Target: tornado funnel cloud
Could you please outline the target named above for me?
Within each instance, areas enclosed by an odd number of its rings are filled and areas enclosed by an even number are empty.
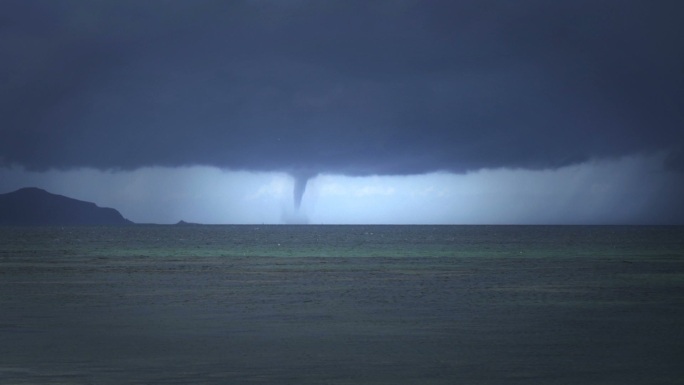
[[[299,211],[303,197],[305,193],[307,184],[312,175],[310,174],[298,174],[294,176],[294,192],[293,190],[294,198],[294,205],[295,211]]]

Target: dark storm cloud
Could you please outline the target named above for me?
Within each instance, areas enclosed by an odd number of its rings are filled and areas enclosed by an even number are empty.
[[[554,168],[591,159],[670,150],[669,165],[681,168],[684,119],[684,15],[680,1],[480,1],[149,1],[3,1],[0,5],[0,71],[4,85],[0,89],[0,165],[18,164],[35,169],[87,166],[130,169],[150,165],[171,166],[201,164],[237,169],[287,171],[299,176],[328,172],[351,174],[404,174],[443,170],[458,172],[486,167]]]

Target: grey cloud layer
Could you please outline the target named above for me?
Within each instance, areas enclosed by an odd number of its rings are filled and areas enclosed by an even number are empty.
[[[683,6],[677,1],[385,1],[97,1],[2,1],[0,11],[0,49],[8,59],[0,62],[0,71],[8,86],[0,88],[0,165],[18,164],[37,169],[84,166],[132,169],[140,166],[205,164],[236,169],[288,171],[301,176],[325,171],[349,174],[406,174],[440,170],[461,172],[486,167],[547,168],[576,163],[595,157],[609,157],[660,150],[672,151],[671,166],[681,167],[684,119],[684,47]]]

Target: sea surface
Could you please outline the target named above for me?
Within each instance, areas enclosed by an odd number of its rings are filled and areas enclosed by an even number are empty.
[[[149,226],[117,227],[0,227],[0,384],[554,384],[684,384],[684,227],[598,226]]]

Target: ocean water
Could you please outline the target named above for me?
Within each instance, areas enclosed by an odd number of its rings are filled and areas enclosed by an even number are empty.
[[[0,227],[0,384],[191,384],[684,384],[684,243],[684,227],[602,226],[133,226],[129,227]]]

